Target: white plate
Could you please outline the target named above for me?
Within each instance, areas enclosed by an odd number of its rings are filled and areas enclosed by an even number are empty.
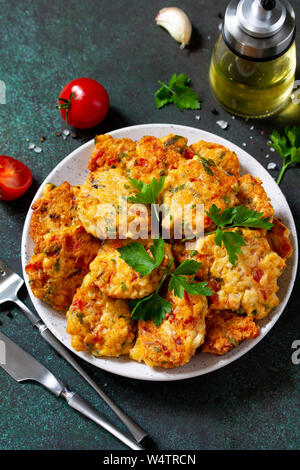
[[[288,204],[283,194],[269,173],[252,157],[244,150],[219,136],[194,128],[177,125],[163,124],[144,124],[120,129],[109,133],[115,138],[130,138],[138,141],[143,135],[152,135],[159,137],[172,133],[186,136],[191,143],[201,140],[219,143],[235,151],[240,161],[242,174],[249,173],[260,178],[269,197],[274,207],[276,216],[282,220],[290,229],[294,252],[293,256],[288,261],[288,265],[279,281],[280,287],[279,294],[280,304],[267,318],[260,322],[261,326],[261,331],[258,338],[245,341],[241,345],[222,357],[198,352],[192,360],[185,366],[168,370],[157,368],[153,369],[146,365],[138,363],[127,358],[96,358],[86,352],[77,352],[72,349],[70,343],[70,336],[65,332],[66,320],[64,316],[33,296],[30,289],[25,268],[33,252],[33,243],[29,234],[29,225],[32,212],[31,208],[27,214],[22,237],[22,262],[25,281],[32,301],[39,315],[54,335],[68,348],[83,359],[97,367],[116,374],[136,379],[158,381],[168,381],[184,379],[208,373],[220,368],[234,361],[252,349],[272,328],[282,313],[289,299],[295,280],[297,269],[298,252],[297,237],[294,221]],[[57,185],[65,181],[69,182],[73,185],[83,183],[88,173],[88,161],[94,147],[94,141],[92,140],[77,149],[58,164],[45,180],[39,189],[34,199],[40,197],[44,185],[48,182],[52,182]]]

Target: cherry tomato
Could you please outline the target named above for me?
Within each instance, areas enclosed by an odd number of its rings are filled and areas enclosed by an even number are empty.
[[[17,199],[25,193],[32,183],[32,174],[28,167],[19,161],[11,157],[3,155],[0,155],[0,199],[3,200],[8,201]]]
[[[94,127],[104,120],[109,110],[109,95],[103,86],[95,80],[87,78],[80,78],[72,81],[65,86],[60,94],[58,107],[64,120],[72,126],[81,129],[86,129]]]

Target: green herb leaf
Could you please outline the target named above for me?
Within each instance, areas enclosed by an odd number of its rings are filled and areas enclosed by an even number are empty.
[[[135,203],[151,204],[155,204],[158,197],[164,186],[165,176],[161,176],[158,181],[155,177],[152,179],[151,183],[147,184],[141,181],[135,179],[129,178],[130,183],[140,191],[137,194],[128,198],[129,201]]]
[[[190,86],[190,79],[183,73],[178,75],[173,74],[168,84],[168,85],[160,81],[158,83],[163,86],[155,93],[155,100],[157,108],[161,108],[167,104],[174,103],[181,111],[184,109],[200,109],[201,106],[197,95]]]
[[[137,272],[138,272],[143,276],[147,276],[156,268],[160,265],[163,259],[164,255],[164,240],[160,238],[153,240],[153,244],[150,248],[153,258],[148,254],[143,244],[139,242],[133,242],[122,247],[118,248],[118,250],[122,259]]]
[[[173,275],[194,275],[197,273],[201,266],[201,263],[197,262],[194,260],[187,259],[182,263],[180,264],[173,273]]]
[[[268,218],[263,218],[263,214],[250,209],[242,205],[225,209],[221,214],[221,211],[214,203],[206,213],[217,226],[215,238],[215,242],[220,248],[223,244],[228,254],[229,260],[231,264],[235,265],[238,258],[237,254],[241,254],[241,247],[245,245],[243,234],[238,232],[227,231],[231,228],[238,227],[259,228],[269,230],[273,225]]]
[[[207,286],[207,282],[194,282],[194,279],[190,280],[184,276],[177,276],[172,273],[171,277],[168,290],[170,291],[174,290],[174,295],[182,299],[185,291],[191,295],[196,295],[211,296],[213,291]]]
[[[300,163],[300,126],[296,126],[292,127],[288,126],[284,129],[284,135],[280,135],[278,131],[273,131],[270,136],[271,141],[268,145],[272,147],[282,156],[283,164],[280,173],[277,180],[277,183],[280,184],[282,180],[284,174],[286,170],[291,164],[295,164]]]
[[[162,322],[165,317],[166,313],[170,313],[172,309],[172,304],[165,299],[160,296],[156,291],[153,294],[145,298],[138,300],[133,300],[129,302],[131,313],[132,318],[136,320],[147,320],[152,319],[157,327]]]
[[[200,160],[203,166],[206,173],[210,175],[214,175],[213,171],[212,171],[211,167],[216,167],[216,165],[214,161],[210,159],[207,159],[203,157],[197,153],[196,154],[197,156]]]

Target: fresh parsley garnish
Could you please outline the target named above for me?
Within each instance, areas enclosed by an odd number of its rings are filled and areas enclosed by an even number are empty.
[[[296,163],[300,163],[300,126],[296,126],[292,127],[288,126],[284,129],[284,135],[280,135],[278,131],[273,131],[270,136],[271,141],[268,145],[272,147],[282,156],[283,164],[280,173],[277,180],[278,185],[280,185],[284,174],[287,169],[291,164]]]
[[[235,265],[238,258],[237,254],[241,254],[241,247],[246,245],[244,239],[242,232],[235,231],[233,232],[227,230],[236,227],[259,228],[269,230],[273,225],[268,218],[263,218],[263,214],[250,209],[242,205],[225,209],[221,214],[221,211],[214,203],[206,213],[209,217],[217,226],[217,230],[210,233],[215,233],[215,241],[217,245],[221,247],[223,244],[228,254],[229,260],[231,264]]]
[[[202,264],[192,260],[186,260],[172,272],[173,259],[167,268],[159,268],[164,256],[164,240],[160,238],[154,240],[150,249],[152,257],[147,253],[143,244],[139,242],[133,242],[117,249],[122,259],[137,272],[144,276],[149,275],[156,267],[164,273],[158,287],[154,293],[147,297],[140,299],[133,300],[129,302],[132,318],[139,320],[147,320],[152,318],[157,327],[165,317],[166,313],[170,313],[172,309],[172,304],[168,301],[159,295],[160,288],[168,277],[169,281],[168,290],[173,291],[175,296],[182,298],[185,290],[188,294],[195,295],[200,294],[206,296],[212,295],[211,289],[207,286],[207,282],[195,282],[194,277],[190,280],[184,276],[195,276],[201,265]]]
[[[184,109],[200,109],[201,105],[198,98],[197,94],[193,91],[190,85],[191,80],[183,73],[179,74],[180,75],[173,74],[168,84],[166,84],[160,81],[158,83],[163,86],[155,93],[155,99],[156,105],[159,109],[163,107],[167,104],[173,103],[178,107],[181,112]]]
[[[134,242],[127,244],[120,248],[118,250],[122,259],[137,272],[139,272],[142,276],[146,276],[150,274],[155,268],[159,267],[164,257],[164,243],[163,239],[159,238],[153,240],[153,244],[150,248],[151,253],[153,257],[148,254],[143,244],[139,242]]]
[[[151,182],[147,184],[141,181],[131,178],[129,178],[130,183],[136,188],[137,188],[139,192],[133,196],[130,196],[128,199],[129,201],[134,203],[149,204],[154,204],[154,210],[157,218],[159,221],[159,215],[157,211],[156,202],[157,204],[157,199],[162,190],[164,186],[165,180],[165,176],[159,177],[159,181],[154,177]]]

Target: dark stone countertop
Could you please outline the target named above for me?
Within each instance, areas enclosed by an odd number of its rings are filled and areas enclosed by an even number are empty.
[[[0,204],[1,257],[21,275],[20,244],[24,220],[34,194],[46,176],[62,158],[96,134],[130,125],[155,122],[180,124],[202,128],[222,136],[239,145],[246,141],[248,151],[266,167],[267,142],[270,131],[275,128],[281,129],[286,123],[299,124],[300,106],[296,106],[271,119],[260,121],[233,120],[214,100],[209,90],[208,69],[213,46],[218,36],[219,14],[224,12],[227,1],[208,2],[204,0],[175,2],[169,0],[145,2],[134,0],[106,2],[102,0],[71,0],[67,2],[39,0],[34,2],[0,0],[1,43],[0,62],[0,78],[7,86],[7,105],[0,105],[0,129],[1,153],[13,156],[24,162],[34,171],[34,182],[27,194],[18,201]],[[284,313],[267,337],[245,356],[225,368],[198,378],[172,383],[150,383],[118,377],[82,362],[83,366],[114,400],[150,433],[160,449],[299,449],[299,422],[296,411],[299,394],[299,368],[291,362],[292,342],[299,337],[299,297],[295,288]],[[20,385],[0,370],[0,449],[126,449],[115,438],[69,409],[67,405],[33,383]],[[55,107],[59,92],[69,80],[85,75],[99,80],[109,91],[112,106],[107,119],[96,129],[78,133],[77,139],[57,137],[56,131],[67,128]],[[0,307],[1,330],[8,335],[104,412],[115,424],[119,422],[107,407],[69,365],[52,351],[16,308],[6,305]],[[180,112],[173,105],[157,111],[153,98],[159,80],[168,80],[174,72],[184,72],[190,77],[203,104],[200,112],[188,111]],[[154,18],[159,9],[172,4],[184,7],[194,25],[192,46],[182,51],[167,32],[155,25]],[[300,171],[300,167],[288,171],[281,186],[298,224],[300,220],[299,184]],[[41,146],[43,150],[40,154],[29,151],[27,139]],[[230,127],[224,132],[215,124],[218,119],[229,120]],[[299,23],[300,3],[292,0]],[[280,156],[274,153],[271,160],[280,165]],[[214,107],[219,112],[217,117],[211,112]],[[29,297],[24,293],[25,301],[30,305]],[[201,115],[200,122],[195,119],[196,113]],[[47,141],[40,143],[40,137],[45,136]],[[296,42],[300,50],[300,35]],[[252,124],[256,127],[250,132],[249,128]]]

